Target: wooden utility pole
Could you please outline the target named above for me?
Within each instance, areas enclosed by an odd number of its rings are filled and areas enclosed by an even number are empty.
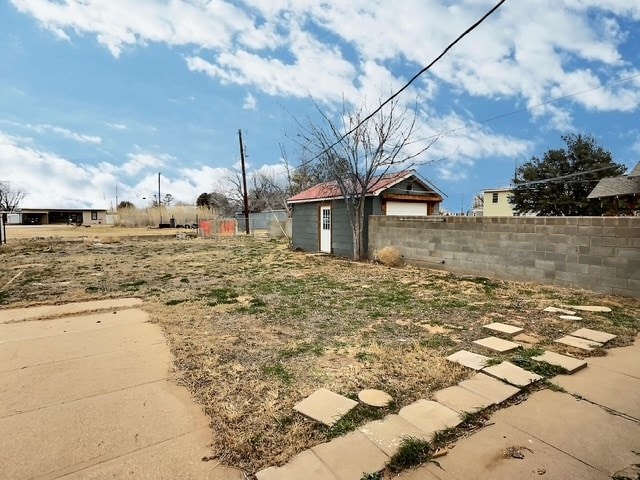
[[[238,132],[239,138],[240,151],[241,161],[242,179],[243,185],[243,194],[244,212],[245,228],[245,232],[248,236],[250,233],[249,221],[248,198],[246,179],[245,160],[241,129],[240,128]]]
[[[160,187],[161,177],[161,172],[159,172],[158,175],[158,200],[157,204],[159,209],[160,217],[160,224],[162,224],[162,215],[161,196],[161,191]]]

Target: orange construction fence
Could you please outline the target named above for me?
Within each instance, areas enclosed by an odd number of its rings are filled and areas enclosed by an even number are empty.
[[[210,220],[200,221],[199,228],[203,237],[220,236],[232,236],[236,234],[237,224],[236,219],[224,219],[220,220]]]

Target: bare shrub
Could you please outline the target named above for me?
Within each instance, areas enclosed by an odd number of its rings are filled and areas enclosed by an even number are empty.
[[[115,224],[119,226],[130,227],[142,227],[157,226],[161,223],[169,223],[172,217],[175,221],[176,225],[190,225],[198,222],[202,220],[210,220],[218,218],[218,211],[207,207],[185,206],[172,206],[166,207],[164,206],[160,209],[156,207],[144,208],[119,208]]]
[[[396,267],[402,265],[402,257],[400,253],[397,248],[388,246],[374,252],[374,260],[386,266],[392,267]]]

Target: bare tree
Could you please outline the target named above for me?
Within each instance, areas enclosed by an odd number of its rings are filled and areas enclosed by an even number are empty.
[[[400,107],[397,101],[393,101],[367,121],[361,122],[366,116],[366,104],[355,109],[351,108],[343,101],[341,120],[335,120],[316,106],[321,116],[321,123],[310,121],[306,124],[299,123],[298,142],[314,159],[303,163],[303,167],[298,168],[318,167],[332,181],[337,185],[345,202],[351,226],[353,239],[353,258],[357,260],[364,256],[363,234],[365,214],[366,192],[374,189],[377,183],[388,173],[398,170],[407,170],[419,163],[426,163],[419,158],[436,140],[420,147],[411,140],[416,128],[417,113],[409,113],[407,108]],[[345,136],[342,132],[352,132]]]
[[[475,194],[473,198],[472,204],[472,208],[477,209],[483,209],[484,205],[484,192],[480,192],[476,194]]]
[[[0,210],[10,212],[14,210],[18,207],[20,202],[24,199],[25,193],[19,190],[13,190],[11,187],[9,182],[0,182]]]

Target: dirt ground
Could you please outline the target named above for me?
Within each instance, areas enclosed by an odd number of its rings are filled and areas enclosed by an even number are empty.
[[[176,381],[187,386],[210,417],[214,433],[212,456],[252,473],[269,465],[286,462],[296,453],[401,407],[464,378],[468,373],[443,358],[461,347],[477,351],[470,342],[485,335],[481,325],[501,320],[524,327],[534,345],[509,359],[527,367],[528,356],[548,346],[559,352],[564,351],[552,340],[579,327],[598,328],[618,335],[614,345],[628,344],[640,328],[640,301],[529,283],[504,282],[482,277],[466,277],[406,266],[398,268],[290,251],[285,243],[249,237],[181,240],[137,237],[109,230],[104,236],[93,235],[71,241],[60,238],[14,241],[0,248],[0,308],[93,299],[136,296],[145,299],[145,308],[163,328],[172,346]],[[393,396],[396,402],[386,410],[359,408],[329,430],[293,412],[292,406],[321,386],[353,398],[363,388],[381,388]],[[612,313],[582,313],[584,320],[578,324],[541,311],[546,306],[565,304],[597,304],[612,307]]]
[[[173,229],[143,228],[134,228],[103,225],[78,226],[68,225],[7,225],[7,237],[9,241],[15,240],[34,239],[100,239],[103,241],[119,240],[123,237],[154,236],[175,236],[177,230]]]

